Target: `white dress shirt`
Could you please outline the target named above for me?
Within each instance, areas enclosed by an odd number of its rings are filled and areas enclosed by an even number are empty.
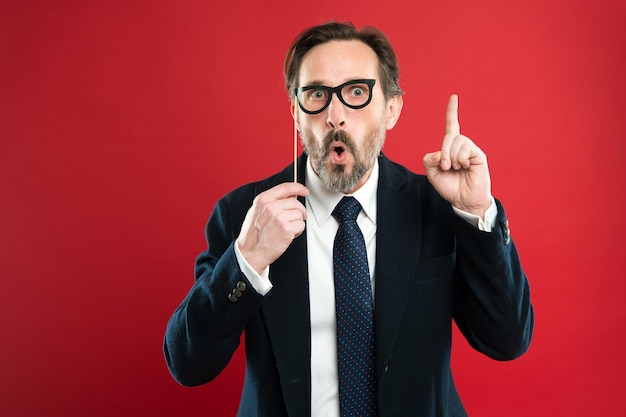
[[[316,417],[340,417],[339,406],[336,329],[333,263],[333,242],[340,223],[330,214],[345,194],[329,191],[323,184],[308,161],[305,174],[305,183],[310,192],[306,200],[307,219],[306,228],[311,327],[311,416]],[[370,176],[364,185],[351,195],[361,204],[362,209],[358,216],[357,221],[365,240],[373,294],[375,278],[374,274],[376,247],[376,232],[377,204],[376,197],[379,174],[378,160],[376,162]],[[260,276],[241,255],[238,245],[235,244],[235,252],[242,271],[257,292],[264,296],[273,288],[269,278],[269,266]],[[497,215],[497,208],[492,197],[492,203],[485,216],[485,221],[479,217],[454,208],[455,213],[482,230],[491,231]]]

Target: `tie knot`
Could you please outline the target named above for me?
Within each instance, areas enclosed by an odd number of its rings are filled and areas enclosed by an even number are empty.
[[[343,197],[341,201],[337,205],[331,214],[341,223],[347,220],[355,221],[358,215],[362,208],[359,202],[353,197]]]

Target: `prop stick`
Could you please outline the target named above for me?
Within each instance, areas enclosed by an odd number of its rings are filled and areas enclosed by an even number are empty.
[[[298,144],[297,139],[298,135],[297,126],[297,115],[298,109],[296,104],[294,111],[294,120],[293,143],[293,152],[294,152],[293,156],[294,178],[294,182],[296,183],[298,182],[297,173],[297,158]]]

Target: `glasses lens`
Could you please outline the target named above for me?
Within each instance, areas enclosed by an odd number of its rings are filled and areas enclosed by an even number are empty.
[[[327,104],[329,100],[329,92],[322,88],[313,88],[302,91],[300,88],[299,92],[298,99],[301,106],[305,109],[310,112],[315,112],[320,110],[324,108]]]
[[[371,93],[369,85],[363,82],[355,82],[344,86],[341,90],[341,96],[344,102],[349,106],[357,107],[362,106],[368,102]]]

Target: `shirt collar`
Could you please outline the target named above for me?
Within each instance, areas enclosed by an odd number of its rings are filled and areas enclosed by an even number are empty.
[[[335,207],[342,198],[347,195],[352,196],[361,204],[363,212],[375,226],[377,209],[376,202],[376,196],[379,174],[379,168],[378,159],[376,159],[369,178],[362,187],[352,194],[345,194],[332,191],[327,188],[312,168],[310,158],[307,158],[305,177],[305,183],[310,192],[307,198],[308,203],[316,222],[319,226],[323,225],[331,215]]]

